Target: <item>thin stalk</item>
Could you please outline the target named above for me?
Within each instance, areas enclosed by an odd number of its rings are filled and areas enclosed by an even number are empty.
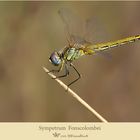
[[[99,113],[94,110],[96,109],[94,109],[89,105],[79,96],[72,90],[69,88],[68,87],[68,92],[65,93],[70,93],[71,97],[72,96],[84,106],[93,114],[101,121],[107,123],[108,121],[102,117]],[[55,81],[57,81],[60,85],[61,86],[66,90],[67,90],[67,85],[63,83],[60,79],[55,79]],[[51,76],[53,78],[57,77],[52,73],[49,73],[48,72],[50,71],[46,68],[44,66],[43,68],[45,72],[49,74],[47,75]]]

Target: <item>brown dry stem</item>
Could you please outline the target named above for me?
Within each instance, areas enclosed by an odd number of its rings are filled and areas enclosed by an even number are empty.
[[[96,109],[94,109],[85,102],[82,98],[77,95],[74,91],[67,87],[67,85],[63,83],[60,79],[55,79],[55,81],[57,81],[60,85],[61,86],[66,90],[69,91],[65,93],[70,93],[71,97],[72,96],[84,106],[93,114],[101,121],[107,123],[108,121],[102,117],[99,113],[94,110]],[[49,73],[48,72],[50,71],[46,68],[44,66],[43,68],[45,72],[49,74],[48,75],[52,77],[52,78],[56,78],[56,77],[53,73]]]

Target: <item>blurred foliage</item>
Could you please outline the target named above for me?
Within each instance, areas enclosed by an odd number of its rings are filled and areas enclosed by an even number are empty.
[[[61,8],[68,8],[77,13],[81,18],[85,19],[94,16],[98,17],[101,19],[103,26],[105,26],[112,41],[126,37],[140,34],[140,2],[0,2],[0,73],[0,121],[47,121],[60,121],[64,122],[69,121],[100,121],[74,99],[70,96],[53,80],[43,71],[42,66],[46,66],[49,70],[53,68],[48,61],[49,55],[53,50],[62,48],[67,42],[63,23],[58,14],[58,10]],[[109,121],[140,121],[140,110],[138,109],[140,104],[140,41],[126,46],[110,50],[109,53],[112,57],[110,60],[100,55],[85,57],[83,57],[75,62],[74,63],[82,75],[82,77],[76,84],[71,87],[78,94],[89,104],[101,114],[105,118]],[[75,77],[75,75],[72,70],[70,76],[62,80],[67,83]]]

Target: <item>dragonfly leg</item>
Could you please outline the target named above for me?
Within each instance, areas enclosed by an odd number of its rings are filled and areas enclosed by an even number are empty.
[[[64,63],[64,61],[60,66],[58,70],[54,70],[54,69],[49,71],[48,73],[52,73],[50,72],[54,73],[58,73],[62,70]]]
[[[69,65],[72,66],[74,70],[75,70],[78,75],[78,78],[73,81],[67,85],[68,87],[80,79],[81,77],[80,73],[78,71],[72,63]]]
[[[48,73],[56,73],[60,72],[61,68],[61,67],[57,70],[55,70],[53,69],[47,72]]]
[[[67,76],[69,75],[69,71],[67,67],[67,64],[65,64],[65,74],[63,75],[58,76],[54,78],[53,79],[66,77]]]
[[[60,68],[58,70],[54,70],[54,69],[49,71],[49,72],[46,73],[51,73],[52,72],[53,73],[60,72]]]

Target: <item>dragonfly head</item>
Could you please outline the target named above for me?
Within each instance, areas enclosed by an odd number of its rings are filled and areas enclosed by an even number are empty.
[[[53,65],[58,66],[60,63],[61,65],[61,60],[60,56],[58,52],[54,51],[51,55],[49,59],[49,60]]]

